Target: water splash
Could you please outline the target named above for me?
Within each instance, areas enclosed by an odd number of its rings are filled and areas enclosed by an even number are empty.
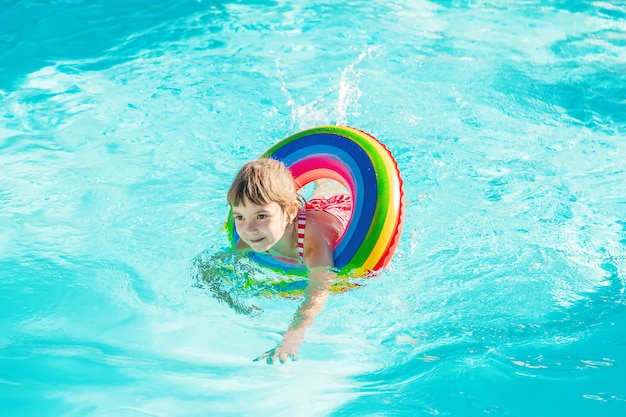
[[[371,53],[376,50],[376,47],[371,47],[366,51],[361,53],[354,62],[347,66],[343,69],[340,83],[339,94],[334,113],[337,125],[343,125],[347,124],[348,109],[352,106],[358,109],[358,102],[363,92],[359,88],[359,83],[362,73],[362,72],[354,69],[367,55],[371,56]]]
[[[372,46],[365,51],[361,52],[355,60],[342,69],[338,87],[331,87],[318,98],[303,105],[298,105],[287,87],[287,83],[281,69],[280,59],[276,58],[275,62],[277,70],[277,75],[280,80],[282,92],[286,98],[286,103],[291,109],[291,128],[300,130],[319,125],[326,124],[347,125],[349,115],[358,115],[358,107],[362,92],[359,86],[360,80],[363,73],[358,67],[366,57],[371,57],[378,47]]]

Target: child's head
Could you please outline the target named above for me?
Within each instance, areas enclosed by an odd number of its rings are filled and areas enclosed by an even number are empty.
[[[272,203],[277,203],[281,208],[283,213],[287,212],[289,207],[293,205],[294,201],[300,201],[295,181],[289,169],[281,162],[277,160],[269,158],[261,158],[248,162],[242,167],[236,176],[228,192],[227,197],[228,204],[232,207],[242,206],[251,203],[255,205],[260,206]]]

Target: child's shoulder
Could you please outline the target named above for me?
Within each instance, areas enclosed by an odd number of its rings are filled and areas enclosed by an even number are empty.
[[[332,243],[338,239],[340,231],[342,227],[341,223],[332,215],[326,212],[318,210],[310,210],[306,209],[306,219],[305,240],[311,237],[316,238],[314,237],[323,238],[324,240],[331,239]]]

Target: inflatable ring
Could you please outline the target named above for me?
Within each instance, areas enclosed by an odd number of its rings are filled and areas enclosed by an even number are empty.
[[[297,183],[301,188],[318,179],[326,178],[340,182],[352,195],[353,205],[351,218],[343,235],[334,248],[334,263],[340,276],[359,276],[385,268],[389,263],[398,244],[403,225],[404,207],[403,183],[396,162],[388,149],[375,138],[367,133],[349,127],[337,126],[324,126],[305,130],[283,139],[267,150],[261,157],[279,159],[290,169]],[[284,263],[266,254],[252,252],[250,257],[262,265],[288,273],[296,273],[304,267]],[[231,243],[235,245],[239,238],[236,232],[231,211],[226,225]]]

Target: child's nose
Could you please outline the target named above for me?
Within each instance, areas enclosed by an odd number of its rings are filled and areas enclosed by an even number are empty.
[[[256,227],[256,222],[252,220],[245,222],[245,226],[247,231],[252,231],[256,230],[257,226]]]

